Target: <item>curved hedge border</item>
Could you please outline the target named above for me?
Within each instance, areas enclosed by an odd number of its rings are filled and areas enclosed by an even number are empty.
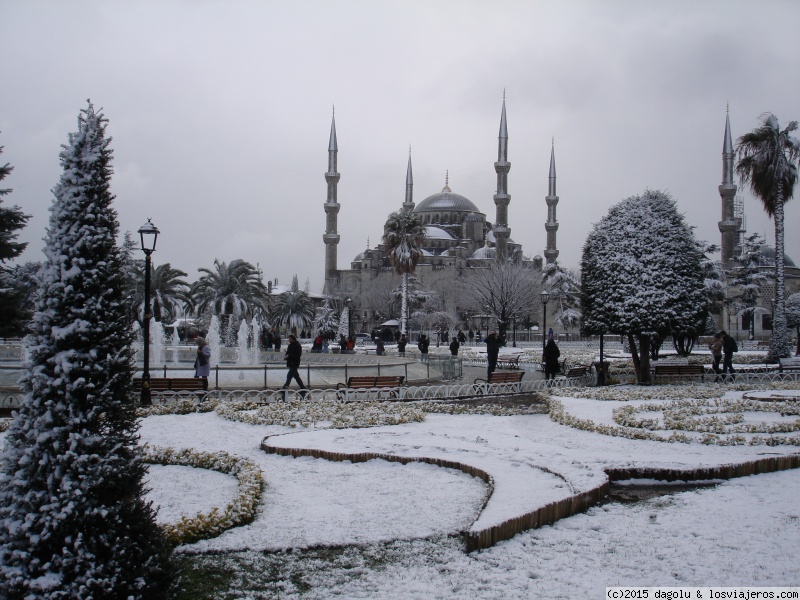
[[[216,506],[207,514],[201,513],[193,517],[184,516],[176,523],[162,526],[170,542],[177,546],[215,537],[227,530],[251,522],[254,518],[261,496],[263,481],[262,472],[252,461],[223,452],[209,453],[187,449],[179,450],[168,448],[145,446],[143,460],[151,464],[188,466],[197,468],[208,469],[235,476],[238,481],[238,492],[236,498],[221,511]]]
[[[665,436],[646,429],[613,425],[598,424],[591,420],[580,418],[570,414],[566,411],[562,402],[556,398],[551,398],[550,405],[550,418],[557,422],[576,429],[631,439],[657,441],[663,442],[698,443],[709,445],[731,446],[736,445],[764,445],[768,446],[791,445],[800,446],[800,436],[781,436],[775,435],[746,437],[736,433],[722,435],[711,433],[704,433],[699,438],[680,431],[673,431],[670,435]]]
[[[604,469],[607,480],[598,486],[559,501],[552,502],[535,510],[478,531],[470,531],[465,534],[467,552],[488,548],[502,541],[509,539],[524,531],[552,524],[560,519],[584,512],[604,499],[609,494],[611,481],[640,478],[668,481],[682,481],[722,479],[800,468],[800,455],[764,458],[742,463],[690,469],[636,468]],[[377,453],[343,453],[316,449],[288,448],[270,445],[268,436],[260,445],[265,452],[276,455],[298,457],[304,456],[342,462],[347,461],[355,463],[378,459],[405,464],[419,462],[460,470],[465,473],[480,478],[489,485],[489,494],[478,514],[482,513],[494,490],[494,481],[490,474],[476,467],[453,461],[423,457],[407,457]]]

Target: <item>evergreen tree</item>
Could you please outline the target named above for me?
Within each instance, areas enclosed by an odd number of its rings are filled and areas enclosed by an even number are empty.
[[[765,267],[765,252],[766,244],[764,240],[757,232],[747,237],[741,246],[740,254],[732,258],[736,264],[730,271],[732,295],[727,300],[729,310],[733,309],[737,317],[746,316],[748,321],[749,339],[755,339],[755,319],[760,307],[759,300],[762,296],[762,289],[771,283],[771,278],[769,272]],[[761,312],[767,312],[762,307]]]
[[[607,214],[591,231],[584,246],[581,265],[584,326],[587,333],[619,333],[628,337],[639,383],[648,383],[650,379],[649,358],[651,338],[670,334],[695,336],[704,327],[707,309],[701,251],[682,215],[678,211],[674,200],[665,192],[646,190],[642,195],[629,198],[612,207]]]
[[[24,333],[24,325],[28,317],[27,308],[24,304],[25,292],[17,286],[11,269],[6,266],[7,261],[20,255],[28,244],[16,242],[19,230],[25,226],[31,215],[25,215],[17,205],[6,208],[2,206],[2,197],[11,193],[11,189],[0,189],[0,337],[19,336]],[[0,166],[0,181],[4,180],[14,168],[7,164]],[[4,147],[0,146],[0,155]]]
[[[64,172],[55,188],[47,236],[41,288],[27,348],[30,357],[21,383],[26,396],[8,431],[0,468],[0,587],[3,598],[168,598],[172,585],[171,549],[155,520],[154,510],[144,497],[143,481],[146,471],[139,446],[132,384],[131,335],[123,304],[123,276],[120,252],[116,245],[118,226],[110,185],[112,152],[105,134],[107,120],[90,105],[79,113],[77,132],[71,134],[59,157]]]

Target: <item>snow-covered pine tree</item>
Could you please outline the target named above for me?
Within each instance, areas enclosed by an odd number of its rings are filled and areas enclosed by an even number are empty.
[[[55,189],[47,235],[41,290],[27,347],[30,357],[22,381],[25,397],[10,426],[0,467],[0,589],[2,598],[165,598],[171,595],[173,578],[169,545],[155,521],[154,509],[144,498],[143,480],[147,469],[141,458],[132,390],[131,335],[123,304],[124,279],[117,239],[118,227],[110,186],[112,152],[105,134],[107,120],[90,105],[79,113],[77,132],[71,134],[59,157],[64,171]]]
[[[674,200],[666,192],[646,190],[642,195],[623,200],[611,208],[608,213],[591,231],[584,246],[581,265],[584,326],[587,333],[614,333],[628,335],[639,383],[650,382],[649,347],[651,336],[671,333],[680,335],[695,334],[704,326],[707,310],[701,252],[690,228],[678,211]]]

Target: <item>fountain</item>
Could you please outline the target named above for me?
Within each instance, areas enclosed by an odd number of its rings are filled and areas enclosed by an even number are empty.
[[[250,329],[245,319],[242,319],[237,334],[237,346],[238,350],[237,361],[237,365],[253,365],[252,355],[248,341],[249,331]]]
[[[179,347],[180,337],[177,330],[177,326],[173,330],[172,338],[171,338],[173,353],[173,364],[177,365],[179,362]]]
[[[255,319],[252,319],[251,324],[251,364],[257,364],[259,361],[259,347],[260,327],[257,323]]]
[[[164,360],[165,336],[163,325],[162,322],[154,321],[151,325],[152,351],[152,358],[151,360],[153,365],[163,365],[165,361]]]
[[[208,332],[206,336],[206,341],[210,347],[211,357],[211,366],[220,364],[221,350],[221,340],[219,318],[215,315],[213,315],[210,323]]]
[[[143,360],[142,354],[143,344],[143,334],[142,329],[138,321],[134,321],[131,328],[133,333],[134,339],[132,346],[134,361],[138,362]]]

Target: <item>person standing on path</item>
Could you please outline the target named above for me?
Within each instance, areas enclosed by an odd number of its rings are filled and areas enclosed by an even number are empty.
[[[723,380],[725,380],[726,374],[730,370],[731,381],[735,381],[735,371],[732,365],[732,355],[739,350],[735,340],[723,330],[720,333],[722,340],[723,348],[723,366],[722,370]]]
[[[720,364],[723,354],[723,342],[720,333],[716,333],[713,338],[712,342],[709,344],[709,348],[712,354],[712,369],[715,374],[715,383],[718,382],[720,373]]]
[[[454,337],[449,346],[450,351],[452,356],[457,356],[460,345],[458,339]]]
[[[197,345],[197,356],[194,364],[195,372],[194,378],[202,378],[202,389],[207,392],[208,388],[208,377],[210,374],[210,361],[211,351],[204,338],[198,337],[196,341]]]
[[[498,359],[500,346],[500,340],[496,332],[492,331],[487,337],[486,341],[488,370],[487,378],[495,371]]]
[[[418,348],[421,354],[421,362],[427,362],[428,358],[429,340],[425,334],[421,334],[418,343]]]
[[[407,339],[405,334],[402,334],[397,342],[397,346],[398,352],[401,357],[405,356],[406,347],[407,343]]]
[[[300,377],[298,370],[302,353],[302,347],[293,333],[288,336],[289,341],[284,359],[286,360],[288,371],[286,381],[282,389],[287,389],[292,379],[296,380],[300,389],[306,389],[305,385]]]
[[[559,371],[559,363],[560,351],[554,339],[550,338],[547,343],[543,352],[543,360],[545,368],[545,380],[553,379],[554,380]]]

